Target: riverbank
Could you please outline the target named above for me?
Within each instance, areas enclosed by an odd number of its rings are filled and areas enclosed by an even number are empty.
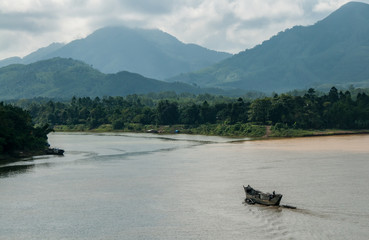
[[[197,126],[189,125],[152,125],[132,124],[128,124],[122,129],[114,129],[111,124],[106,124],[102,125],[97,128],[93,129],[89,129],[83,125],[71,125],[73,126],[62,125],[54,126],[54,131],[59,132],[122,132],[145,133],[170,134],[179,133],[185,134],[206,135],[213,136],[236,137],[244,137],[259,138],[265,135],[265,126],[257,125],[247,124],[236,124],[232,125],[220,124],[213,124],[195,125]]]
[[[312,137],[325,136],[344,135],[365,134],[369,134],[369,130],[367,129],[353,130],[331,129],[314,130],[292,129],[284,129],[280,130],[272,129],[274,130],[270,130],[269,135],[268,133],[263,137],[266,138],[283,138],[304,137]]]
[[[177,133],[216,136],[233,137],[248,137],[256,139],[265,139],[284,138],[303,137],[324,136],[358,134],[369,134],[369,129],[352,130],[332,129],[317,130],[311,129],[311,130],[288,128],[284,128],[272,126],[246,124],[242,124],[238,123],[233,125],[219,124],[210,124],[194,126],[184,125],[153,125],[131,124],[126,125],[124,129],[113,129],[111,124],[102,125],[94,129],[89,129],[83,125],[72,125],[74,126],[61,125],[55,126],[54,130],[58,132],[123,132],[146,133],[169,134]]]

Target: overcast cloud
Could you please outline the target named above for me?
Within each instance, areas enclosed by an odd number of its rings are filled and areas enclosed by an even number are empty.
[[[236,53],[259,44],[279,32],[297,25],[310,25],[323,18],[349,1],[345,0],[209,0],[10,0],[0,0],[0,59],[15,56],[23,57],[31,52],[55,42],[67,42],[84,37],[101,27],[113,25],[123,25],[132,27],[157,28],[169,33],[185,43],[195,43],[214,50]],[[369,3],[369,0],[362,0],[361,2]]]

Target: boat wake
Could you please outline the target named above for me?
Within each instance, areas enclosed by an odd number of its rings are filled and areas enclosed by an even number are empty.
[[[284,214],[280,206],[268,206],[256,204],[253,206],[248,208],[249,212],[248,217],[253,220],[247,223],[248,227],[254,231],[255,236],[259,236],[259,238],[264,239],[287,239],[291,237],[291,233],[289,229],[289,225],[286,224],[282,221],[280,221]],[[249,205],[246,202],[245,205]]]

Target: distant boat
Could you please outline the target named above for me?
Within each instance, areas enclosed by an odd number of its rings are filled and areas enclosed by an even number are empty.
[[[250,204],[254,204],[256,203],[269,206],[279,206],[281,200],[283,195],[281,194],[275,194],[274,190],[272,194],[268,193],[264,193],[258,190],[254,189],[249,185],[247,187],[243,186],[246,194],[246,197],[245,202]]]
[[[45,152],[46,154],[51,155],[62,155],[64,154],[64,150],[63,149],[55,148],[48,148]]]

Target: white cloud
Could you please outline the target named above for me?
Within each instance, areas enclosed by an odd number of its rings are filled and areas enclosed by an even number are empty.
[[[302,16],[303,12],[298,3],[298,1],[274,0],[268,0],[260,1],[254,0],[246,1],[238,0],[232,3],[234,12],[239,19],[244,20],[249,20],[263,18],[269,18],[274,19],[283,17],[284,18],[288,18],[298,16]]]
[[[313,7],[313,11],[318,12],[324,12],[333,11],[341,6],[348,1],[340,0],[326,0],[328,1],[323,1],[319,2]]]
[[[68,42],[74,39],[84,37],[99,28],[109,25],[124,25],[133,27],[158,28],[173,35],[183,42],[196,43],[211,49],[236,52],[250,48],[268,39],[273,35],[295,25],[308,25],[320,20],[342,5],[348,2],[348,0],[221,0],[214,1],[210,0],[32,0],[0,0],[0,59],[16,55],[23,56],[38,48],[43,47],[53,42]],[[369,0],[362,0],[369,4]]]

